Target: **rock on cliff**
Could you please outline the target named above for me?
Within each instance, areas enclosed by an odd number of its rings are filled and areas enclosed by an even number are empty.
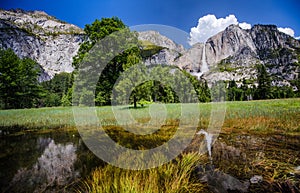
[[[185,50],[185,48],[183,46],[176,43],[172,40],[168,38],[167,37],[160,34],[159,32],[155,31],[142,31],[144,32],[139,32],[138,35],[139,40],[146,41],[150,42],[158,46],[159,46],[170,49],[170,50],[174,50],[180,53],[184,52]]]
[[[235,56],[239,60],[244,62],[244,64],[248,64],[251,60],[256,58],[257,53],[256,52],[256,47],[253,41],[251,35],[247,31],[242,29],[237,25],[231,25],[223,31],[208,39],[206,43],[206,53],[207,63],[211,65],[216,64],[222,60],[231,56]]]
[[[174,64],[174,61],[178,58],[186,51],[184,47],[181,45],[177,44],[173,41],[165,36],[161,35],[159,32],[155,31],[144,31],[138,33],[138,37],[141,42],[142,42],[143,48],[143,53],[148,53],[143,55],[144,61],[146,65],[157,64],[165,64],[170,65]]]
[[[201,66],[202,66],[203,50],[204,44],[198,43],[194,45],[190,49],[182,53],[182,56],[178,58],[175,62],[175,65],[179,66],[182,69],[184,69],[189,72],[200,72]]]
[[[76,26],[71,24],[68,24],[48,15],[44,12],[38,11],[30,11],[16,10],[10,11],[0,10],[0,48],[6,49],[11,48],[20,58],[28,57],[38,62],[41,66],[43,70],[43,74],[39,77],[41,81],[52,78],[56,74],[62,72],[72,72],[73,70],[72,64],[73,58],[76,54],[79,48],[79,44],[84,41],[85,37],[83,30]]]

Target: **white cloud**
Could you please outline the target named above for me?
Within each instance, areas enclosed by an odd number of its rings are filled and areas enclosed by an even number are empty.
[[[295,38],[295,39],[300,40],[300,36],[296,37]]]
[[[198,21],[198,25],[192,28],[191,27],[189,44],[192,45],[198,42],[206,42],[208,38],[222,31],[227,27],[232,24],[239,24],[241,28],[246,29],[252,28],[251,27],[251,25],[244,22],[240,24],[235,16],[236,15],[230,15],[224,18],[219,18],[217,19],[215,15],[210,14],[200,18]]]
[[[279,31],[289,35],[293,37],[294,37],[294,30],[290,28],[283,28],[279,27],[278,29]]]
[[[249,24],[245,22],[241,23],[239,23],[239,27],[241,27],[243,29],[251,29],[251,24]]]

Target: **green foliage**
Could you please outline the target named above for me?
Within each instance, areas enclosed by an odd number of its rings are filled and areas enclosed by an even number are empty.
[[[95,104],[91,104],[94,100],[94,99],[95,96],[93,92],[84,88],[82,91],[82,93],[79,99],[79,104],[82,106],[92,106]]]
[[[238,88],[238,87],[235,81],[233,80],[231,81],[229,81],[228,89],[226,95],[227,93],[227,100],[232,101],[239,101],[244,100],[244,93],[242,88]]]
[[[293,90],[292,87],[286,86],[282,86],[280,87],[272,87],[272,98],[292,98],[296,96],[296,94]]]
[[[260,82],[261,86],[255,87],[251,81],[244,79],[243,78],[242,84],[238,87],[235,81],[234,80],[230,81],[229,80],[227,91],[227,100],[231,101],[235,101],[252,100],[254,95],[254,99],[273,99],[288,98],[292,98],[297,96],[298,91],[294,91],[292,87],[290,86],[271,86],[269,81],[268,86],[265,85],[265,82]],[[295,84],[295,81],[292,83]]]
[[[119,55],[115,56],[113,60],[108,63],[102,72],[100,77],[99,78],[98,83],[96,87],[96,105],[109,105],[111,102],[111,96],[113,88],[117,80],[123,71],[138,63],[141,60],[140,55],[140,51],[136,46],[132,48],[125,51]],[[136,34],[132,33],[129,31],[124,31],[124,32],[129,34],[124,34],[124,36],[128,36],[127,35],[131,36],[137,40]]]
[[[97,19],[90,25],[91,24],[87,24],[84,29],[89,38],[92,43],[96,43],[99,40],[112,33],[121,29],[123,29],[126,27],[124,23],[117,17],[113,17],[111,18],[102,18],[101,20],[97,20]]]
[[[147,68],[144,64],[139,64],[132,67],[133,68],[128,68],[122,75],[120,80],[116,86],[115,88],[116,92],[115,94],[116,100],[119,104],[126,104],[126,103],[128,99],[132,101],[134,105],[135,109],[137,106],[137,102],[143,99],[144,100],[149,100],[150,88],[152,85],[152,83],[148,81],[146,76],[147,72]]]
[[[230,66],[232,65],[228,64],[225,64],[219,67],[219,69],[220,72],[233,72],[237,69]]]
[[[94,45],[100,40],[112,33],[126,28],[125,24],[117,17],[113,17],[111,18],[103,18],[100,20],[96,19],[92,24],[87,24],[84,29],[85,32],[88,37],[88,40],[81,44],[79,50],[77,54],[74,58],[73,66],[77,69],[79,64]]]
[[[68,89],[67,93],[62,96],[61,101],[61,105],[66,106],[70,106],[72,105],[72,101],[73,87],[72,87]]]
[[[58,94],[54,93],[47,93],[43,99],[43,106],[48,107],[56,106],[60,106],[61,104],[61,98]]]
[[[145,106],[143,105],[148,105],[154,103],[152,101],[148,101],[143,99],[141,100],[140,100],[138,104],[142,105],[140,106],[143,107]]]
[[[76,100],[76,104],[84,101],[87,102],[86,99],[91,99],[91,97],[86,97],[94,92],[94,102],[98,105],[107,105],[111,104],[111,93],[114,85],[121,73],[127,68],[140,61],[140,52],[138,44],[137,34],[130,31],[120,19],[115,17],[111,18],[103,18],[101,21],[97,20],[90,25],[86,25],[84,30],[88,36],[88,40],[81,45],[78,53],[74,60],[74,68],[81,71],[75,72],[76,75],[78,73],[77,81],[74,90],[84,96],[78,96]],[[96,89],[90,88],[93,87],[90,82],[95,82],[96,77],[98,77],[96,85]],[[91,53],[89,52],[94,45],[98,49],[93,49]],[[79,63],[83,63],[81,68],[79,68]],[[121,54],[116,50],[122,50]],[[112,54],[117,51],[116,55]],[[97,44],[96,43],[101,40],[101,42]],[[99,75],[100,70],[101,72],[100,78]]]
[[[146,58],[158,53],[160,51],[165,48],[160,46],[155,45],[150,42],[146,41],[141,41],[141,45],[142,47],[141,52],[141,56],[142,58]]]
[[[225,101],[226,99],[226,90],[225,86],[226,86],[222,81],[218,81],[218,82],[213,83],[211,90],[211,94],[212,102],[216,102]]]
[[[105,18],[100,21],[98,19],[90,25],[86,25],[85,31],[88,36],[88,40],[81,45],[78,55],[74,59],[74,68],[80,71],[77,78],[82,81],[76,82],[75,89],[76,93],[80,93],[86,96],[78,96],[75,103],[88,102],[82,98],[92,94],[89,83],[93,82],[95,78],[100,75],[96,73],[101,70],[101,74],[97,82],[94,98],[95,105],[111,105],[111,97],[114,86],[119,77],[128,69],[132,71],[117,84],[116,91],[118,95],[116,99],[118,104],[125,104],[125,95],[130,94],[126,99],[133,103],[135,108],[140,101],[156,102],[157,101],[168,103],[179,102],[180,100],[171,86],[162,84],[159,80],[172,81],[184,93],[188,86],[185,81],[181,80],[183,78],[175,75],[171,77],[168,69],[164,69],[157,66],[152,68],[150,72],[156,76],[156,80],[148,80],[142,75],[148,73],[146,67],[130,68],[141,62],[142,58],[155,54],[164,48],[145,41],[139,42],[136,33],[131,31],[117,18]],[[194,87],[193,92],[198,95],[199,100],[203,102],[210,101],[209,89],[206,82],[199,82],[196,78],[185,72],[183,72],[185,76]],[[124,50],[123,52],[112,58],[114,51],[118,49]],[[79,62],[83,62],[84,68],[79,68]],[[90,51],[93,46],[97,46],[97,50],[93,49],[91,54]],[[191,101],[189,99],[183,98],[181,102]],[[101,45],[95,44],[101,39]],[[128,44],[128,40],[132,40],[128,46],[124,44]],[[166,80],[170,77],[174,79]],[[104,63],[107,59],[108,63]]]
[[[63,105],[68,107],[69,102],[66,102],[66,99],[70,97],[68,96],[69,97],[63,99],[63,97],[67,96],[70,88],[72,87],[73,81],[73,76],[71,73],[67,73],[63,72],[64,73],[57,74],[50,80],[41,83],[44,88],[46,92],[46,96],[45,97],[42,101],[42,105],[48,107],[54,106],[58,106],[62,105],[62,100],[64,101]],[[72,96],[72,93],[69,93],[70,96]],[[70,99],[70,103],[71,105],[71,101]]]
[[[271,78],[266,69],[265,65],[257,65],[257,71],[258,73],[257,78],[258,86],[255,93],[254,98],[257,99],[268,99],[272,98],[271,87]]]
[[[43,90],[38,81],[38,76],[40,72],[40,68],[38,64],[32,60],[27,58],[23,59],[19,59],[15,53],[10,49],[6,50],[0,50],[0,99],[4,109],[13,108],[30,108],[39,105],[39,100],[43,95]]]
[[[198,97],[198,100],[201,102],[210,102],[211,100],[211,95],[210,90],[208,86],[206,81],[204,80],[199,81],[195,76],[193,76],[189,73],[185,71],[183,71],[184,75],[189,78],[190,83],[193,85],[194,89],[195,90]]]
[[[294,79],[293,86],[294,84],[297,88],[296,92],[295,90],[295,95],[298,97],[300,97],[300,74],[299,72],[298,77],[295,81]]]
[[[232,58],[231,56],[227,58],[220,61],[217,65],[218,70],[221,72],[232,72],[236,70],[236,68],[232,67],[232,65],[230,61]]]
[[[109,97],[108,93],[101,91],[99,91],[96,96],[95,98],[95,102],[98,106],[102,106],[106,104],[107,104],[107,100]]]
[[[136,108],[139,101],[159,102],[170,103],[182,102],[182,103],[194,101],[196,103],[197,99],[187,98],[193,95],[198,96],[198,100],[202,102],[206,102],[210,101],[210,93],[206,82],[199,82],[196,78],[185,71],[180,70],[179,68],[159,65],[155,65],[148,67],[143,64],[139,64],[128,69],[128,71],[123,72],[121,80],[117,83],[115,97],[118,104],[126,104],[128,99],[134,106]]]

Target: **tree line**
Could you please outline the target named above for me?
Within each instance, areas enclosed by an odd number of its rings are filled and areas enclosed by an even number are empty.
[[[265,65],[261,64],[257,64],[256,69],[257,67],[257,86],[248,80],[243,79],[242,83],[239,86],[233,79],[227,83],[227,101],[240,101],[251,100],[272,99],[276,99],[287,98],[300,97],[300,89],[294,89],[290,86],[272,86],[272,78],[268,72]],[[300,88],[300,79],[299,77],[295,80],[293,82],[296,88]]]
[[[42,71],[41,67],[34,61],[28,58],[20,59],[11,49],[5,50],[0,50],[0,109],[9,109],[60,106],[71,106],[74,100],[76,104],[87,104],[91,98],[96,106],[109,105],[114,101],[118,104],[125,104],[126,95],[130,92],[128,99],[131,104],[135,107],[153,102],[162,102],[166,103],[189,102],[193,100],[180,97],[177,92],[194,92],[189,94],[195,94],[198,101],[205,102],[211,101],[211,93],[205,80],[200,81],[185,71],[183,71],[176,67],[168,67],[160,65],[147,66],[143,65],[138,68],[131,68],[141,63],[144,54],[135,32],[130,31],[128,27],[117,17],[112,17],[94,21],[93,23],[85,26],[84,30],[88,38],[85,42],[81,44],[78,52],[73,61],[73,66],[75,70],[71,73],[62,73],[55,75],[50,81],[39,82],[38,78]],[[295,91],[290,87],[275,87],[271,85],[271,78],[264,65],[257,65],[258,74],[257,87],[245,79],[239,87],[235,81],[227,81],[226,100],[241,100],[264,99],[296,97],[300,97],[299,90]],[[114,57],[103,67],[101,75],[97,80],[96,85],[94,90],[89,90],[88,79],[83,80],[75,85],[74,81],[80,74],[80,69],[88,77],[95,78],[94,71],[90,71],[86,68],[82,70],[82,63],[95,65],[94,58],[109,58],[110,52],[102,53],[92,50],[96,45],[98,41],[117,31],[121,31],[116,37],[112,36],[113,43],[122,45],[122,39],[131,39],[135,44],[128,49],[124,46],[123,52]],[[140,72],[149,73],[156,77],[155,80],[147,80]],[[74,97],[73,93],[77,90],[79,84],[83,88],[80,95]],[[126,76],[116,84],[120,76],[125,73]],[[189,89],[185,78],[193,87],[193,89]],[[87,57],[93,52],[98,57]],[[300,88],[299,79],[294,82]],[[111,95],[113,90],[116,95]]]

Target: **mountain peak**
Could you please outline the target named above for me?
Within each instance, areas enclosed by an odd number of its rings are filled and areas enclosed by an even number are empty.
[[[265,25],[267,24],[255,24],[252,28],[252,30],[259,29],[265,29],[277,31],[278,30],[276,25],[271,24]]]
[[[42,11],[27,11],[20,9],[13,9],[15,10],[8,11],[4,10],[0,10],[0,19],[10,24],[28,31],[34,34],[41,34],[49,33],[56,34],[60,33],[60,34],[64,33],[65,34],[69,33],[80,34],[84,34],[84,31],[80,28],[72,24],[69,24],[58,19],[52,16],[49,16],[46,12]]]
[[[18,8],[16,9],[11,9],[7,11],[20,14],[28,14],[41,15],[45,15],[49,16],[46,12],[37,10],[29,11],[23,10],[25,9]],[[0,11],[4,11],[6,10],[2,10]]]
[[[228,26],[225,30],[230,30],[239,29],[243,29],[237,24],[232,24]]]

